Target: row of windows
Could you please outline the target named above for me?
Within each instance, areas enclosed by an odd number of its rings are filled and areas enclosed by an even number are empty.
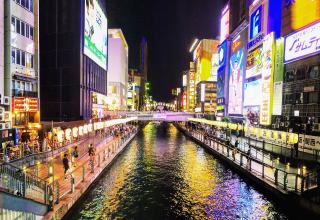
[[[303,93],[297,93],[289,94],[285,94],[284,99],[284,103],[287,104],[306,104],[319,103],[319,93],[317,92],[305,92]]]
[[[33,87],[37,85],[34,85],[30,82],[19,81],[17,80],[12,80],[12,88],[16,90],[26,91],[30,91],[30,92],[34,91],[33,88]]]
[[[31,12],[33,12],[33,0],[12,0],[15,2],[19,5],[26,9],[27,10]]]
[[[291,82],[300,80],[311,79],[319,79],[320,77],[320,67],[318,66],[311,66],[313,67],[305,68],[307,67],[300,68],[296,70],[290,70],[285,73],[284,80],[286,82]]]
[[[21,66],[33,69],[34,67],[34,56],[31,54],[21,50],[20,49],[12,48],[12,64],[14,64],[21,65]]]
[[[12,17],[11,22],[11,31],[14,32],[15,32],[21,35],[31,39],[32,41],[34,37],[34,28],[30,25],[22,21],[15,17]]]

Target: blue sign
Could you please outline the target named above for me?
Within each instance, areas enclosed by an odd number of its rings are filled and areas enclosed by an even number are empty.
[[[261,5],[251,14],[250,19],[250,39],[252,39],[258,36],[262,31],[263,24],[262,20],[263,16],[263,6]]]
[[[264,34],[263,33],[261,34],[253,40],[251,41],[247,44],[247,48],[248,50],[253,47],[260,43],[264,38]]]
[[[227,53],[227,42],[226,40],[220,45],[219,46],[218,50],[219,58],[219,68],[220,68],[226,65]]]
[[[217,99],[224,98],[225,94],[224,95],[225,85],[225,68],[221,68],[218,70],[217,83]],[[220,104],[222,103],[217,103]]]

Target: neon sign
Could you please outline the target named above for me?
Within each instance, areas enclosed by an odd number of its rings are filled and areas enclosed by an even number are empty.
[[[317,22],[312,25],[308,27],[289,35],[285,37],[285,49],[284,62],[288,63],[305,57],[311,56],[315,54],[320,53],[320,22]]]

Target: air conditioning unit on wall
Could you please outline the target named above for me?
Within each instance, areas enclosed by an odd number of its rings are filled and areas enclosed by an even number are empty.
[[[10,97],[6,96],[4,96],[3,99],[3,104],[6,105],[10,105]]]
[[[4,130],[6,125],[6,123],[0,123],[0,130]]]

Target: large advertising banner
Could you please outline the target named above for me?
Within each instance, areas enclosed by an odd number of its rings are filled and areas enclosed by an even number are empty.
[[[108,23],[107,18],[100,6],[98,0],[85,0],[85,17],[84,48],[84,54],[94,61],[96,63],[105,70],[107,70],[107,54],[108,32]]]
[[[262,59],[262,46],[259,47],[249,53],[247,59],[247,66],[246,75],[246,79],[248,79],[252,77],[259,76],[262,74],[262,66],[263,68]]]
[[[242,114],[242,109],[243,89],[244,66],[245,57],[244,59],[244,53],[245,51],[243,47],[231,56],[230,61],[230,67],[229,88],[229,114]]]
[[[310,26],[301,30],[291,34],[285,37],[285,52],[284,59],[285,63],[291,62],[295,60],[314,55],[320,53],[320,21],[318,21]]]
[[[263,44],[263,61],[262,82],[262,96],[260,114],[260,124],[263,125],[270,125],[271,123],[272,106],[273,90],[273,83],[274,51],[274,34],[272,33],[265,37]]]
[[[261,95],[262,91],[261,86],[261,79],[249,82],[248,82],[244,84],[244,106],[260,106],[261,104]]]

